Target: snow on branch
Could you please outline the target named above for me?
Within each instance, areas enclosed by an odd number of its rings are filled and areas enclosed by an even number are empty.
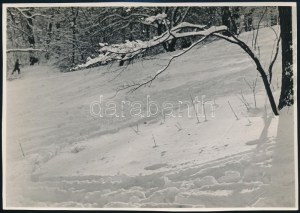
[[[9,49],[6,51],[7,53],[16,52],[47,52],[47,50],[41,49],[26,48],[22,49]]]
[[[156,20],[159,24],[160,23],[165,19],[166,19],[167,15],[164,13],[160,14],[155,15],[157,16],[151,16],[145,19],[145,23],[150,24],[154,23]]]
[[[171,31],[178,31],[179,29],[186,28],[192,28],[196,29],[203,30],[205,29],[206,25],[202,25],[192,24],[187,22],[183,22],[178,25],[172,28]]]
[[[184,22],[175,27],[159,36],[155,37],[148,41],[143,41],[139,40],[135,41],[125,41],[127,42],[122,44],[118,44],[106,45],[100,44],[101,48],[98,50],[101,54],[97,57],[93,59],[89,59],[85,64],[78,65],[71,70],[75,70],[87,68],[94,64],[98,63],[103,64],[117,60],[128,60],[134,57],[147,50],[170,40],[174,38],[180,38],[194,36],[206,36],[226,30],[227,30],[227,26],[221,26],[215,27],[215,26],[205,30],[203,30],[205,26],[201,25],[197,25],[191,24]],[[184,32],[178,32],[182,29],[188,27],[189,27],[201,30],[202,31]]]
[[[138,83],[133,82],[132,84],[125,85],[117,90],[115,96],[119,91],[131,88],[131,92],[136,90],[143,86],[149,84],[168,68],[171,63],[175,58],[179,57],[210,36],[216,36],[237,45],[243,49],[250,57],[254,61],[256,65],[256,69],[260,74],[274,115],[279,115],[276,103],[270,87],[270,83],[267,75],[259,59],[254,51],[244,42],[231,33],[226,26],[214,26],[207,29],[200,25],[196,25],[184,22],[173,28],[167,31],[161,35],[152,39],[148,41],[128,41],[124,44],[105,45],[100,48],[99,52],[104,53],[93,59],[89,59],[87,63],[79,65],[71,70],[77,70],[82,68],[86,68],[95,63],[107,63],[108,61],[121,60],[128,60],[133,58],[148,49],[168,41],[174,38],[180,38],[192,36],[193,37],[201,36],[201,38],[190,46],[179,53],[175,55],[171,56],[166,66],[158,71],[154,76],[149,76],[148,80]],[[194,31],[190,32],[179,32],[186,27],[194,28]],[[279,41],[277,41],[277,49],[279,45]],[[270,69],[272,69],[272,65],[271,63]],[[274,62],[276,59],[276,55],[275,57]]]
[[[135,41],[131,41],[131,42],[127,40],[126,43],[122,44],[116,44],[108,46],[102,47],[100,50],[104,52],[108,52],[120,54],[125,54],[137,52],[142,51],[140,50],[151,48],[157,45],[170,40],[174,38],[179,38],[193,36],[206,36],[210,34],[222,31],[227,29],[227,26],[212,27],[206,30],[201,31],[187,32],[181,32],[183,33],[178,32],[178,30],[188,26],[183,23],[182,25],[179,25],[166,32],[160,36],[154,38],[148,41],[143,41],[139,40]],[[202,25],[198,25],[200,26],[194,25],[202,29]]]

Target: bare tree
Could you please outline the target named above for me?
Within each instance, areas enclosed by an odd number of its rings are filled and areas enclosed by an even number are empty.
[[[247,53],[254,62],[256,64],[256,68],[262,78],[265,89],[268,96],[271,107],[275,115],[279,115],[273,95],[270,86],[266,72],[261,64],[259,59],[249,46],[230,32],[226,26],[221,26],[217,27],[213,26],[206,30],[204,25],[198,25],[185,22],[180,24],[167,31],[160,36],[144,42],[131,42],[127,44],[122,44],[103,47],[102,49],[107,53],[98,58],[98,61],[107,61],[120,60],[120,54],[126,56],[121,59],[123,60],[127,60],[137,56],[146,50],[162,44],[175,38],[180,38],[201,36],[201,38],[195,42],[189,47],[178,53],[172,56],[169,60],[168,64],[163,68],[157,71],[155,75],[151,76],[143,82],[125,85],[117,90],[121,90],[131,88],[130,91],[134,91],[150,83],[166,70],[174,59],[179,57],[184,54],[190,50],[195,46],[211,36],[215,36],[222,39],[239,46],[241,48]],[[194,31],[188,32],[182,32],[182,30],[190,27]],[[76,67],[75,69],[84,68],[87,66],[83,64]]]

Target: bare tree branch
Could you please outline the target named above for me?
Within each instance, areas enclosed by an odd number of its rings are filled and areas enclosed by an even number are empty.
[[[107,62],[107,60],[111,61],[116,60],[127,60],[134,57],[139,54],[146,50],[170,40],[174,38],[180,38],[201,36],[201,38],[189,47],[183,51],[175,55],[171,56],[166,66],[156,72],[155,76],[150,76],[150,78],[140,83],[136,83],[129,85],[124,86],[116,91],[132,88],[129,92],[133,92],[143,86],[145,86],[150,83],[154,80],[168,68],[173,60],[178,57],[184,54],[190,50],[195,46],[210,36],[216,36],[237,45],[243,49],[251,58],[255,63],[257,70],[260,74],[264,84],[266,92],[268,96],[271,107],[275,115],[279,115],[278,111],[269,83],[267,75],[265,71],[260,62],[259,58],[255,53],[248,45],[238,38],[228,30],[226,26],[218,26],[220,27],[213,26],[208,29],[204,29],[203,25],[196,25],[184,22],[171,29],[169,29],[159,37],[155,37],[148,41],[140,41],[128,42],[124,44],[120,44],[105,46],[99,50],[107,52],[105,55],[101,55],[101,57],[93,59],[93,62],[89,61],[88,64],[79,65],[73,69],[76,69],[88,67],[92,63],[98,63],[103,61]],[[183,32],[179,32],[184,28],[188,27],[200,30],[201,31]],[[229,35],[227,36],[220,33],[225,31]],[[124,56],[120,58],[120,54]]]
[[[185,19],[190,9],[190,7],[187,7],[186,11],[185,12],[180,21],[180,22],[184,22]]]
[[[178,7],[175,7],[172,12],[171,19],[171,21],[170,25],[171,24],[170,26],[172,29],[175,24],[176,26],[176,19],[175,21],[176,14],[178,10]]]
[[[17,10],[27,19],[35,18],[37,16],[45,17],[46,18],[50,18],[50,16],[49,15],[39,14],[41,13],[36,13],[32,15],[28,15],[23,12],[27,10],[22,9],[24,10],[18,9],[20,8],[15,7],[16,11]]]
[[[118,18],[119,20],[108,25],[107,25],[99,31],[98,29],[97,33],[101,31],[101,32],[106,30],[107,29],[115,26],[120,23],[124,23],[122,22],[129,20],[130,18],[143,17],[149,17],[149,15],[145,14],[139,14],[135,13],[127,16],[122,16],[118,14],[112,14],[107,16],[99,22],[99,23],[86,28],[83,31],[91,30],[90,29],[101,26],[102,23],[111,18]],[[137,21],[137,19],[132,19],[136,22],[138,22],[142,24],[149,25],[155,27],[155,25],[146,23],[146,22],[141,21]]]
[[[142,83],[141,83],[130,91],[134,91],[145,85],[146,85],[151,82],[155,79],[168,68],[171,63],[175,58],[179,57],[184,54],[190,50],[195,46],[207,38],[210,34],[214,33],[215,32],[210,32],[212,33],[205,35],[207,36],[204,36],[196,42],[194,43],[189,47],[183,51],[177,54],[172,56],[169,60],[166,66],[160,70],[158,71],[157,72],[154,76],[150,78],[151,79],[146,81]]]
[[[18,27],[14,25],[10,24],[9,26],[10,26],[20,31],[25,34],[25,35],[30,36],[27,32]]]
[[[148,17],[150,16],[146,14],[142,14],[133,13],[133,14],[128,15],[130,16],[122,16],[118,14],[115,14],[109,15],[102,20],[99,24],[103,23],[105,21],[110,18],[115,17],[125,20],[127,20],[133,17]]]

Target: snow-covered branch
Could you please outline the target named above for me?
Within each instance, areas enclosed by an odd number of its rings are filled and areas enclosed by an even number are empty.
[[[179,24],[171,29],[172,32],[179,31],[180,29],[187,28],[191,28],[200,30],[204,30],[206,26],[207,25],[202,25],[187,23],[189,22],[183,22]]]
[[[100,49],[101,51],[114,53],[121,54],[125,54],[137,52],[142,51],[140,50],[151,48],[158,45],[162,43],[170,40],[175,37],[176,38],[180,38],[192,36],[207,36],[214,33],[222,31],[227,29],[226,26],[212,27],[206,30],[200,31],[190,32],[186,32],[180,33],[175,31],[180,29],[177,25],[176,30],[174,28],[159,37],[155,37],[152,39],[148,41],[141,41],[139,40],[130,42],[128,41],[127,40],[125,44],[118,44],[107,46],[104,47]],[[183,27],[185,26],[184,24]]]
[[[160,23],[165,19],[167,18],[167,15],[164,13],[160,14],[158,14],[154,16],[151,16],[145,19],[145,23],[151,24],[155,22],[156,20],[159,24]]]
[[[7,53],[16,52],[48,52],[44,49],[37,49],[29,48],[25,48],[23,49],[9,49],[6,51]]]
[[[152,48],[165,42],[169,41],[174,38],[180,38],[194,36],[207,36],[211,34],[223,31],[228,28],[225,26],[212,27],[203,31],[202,29],[206,26],[201,25],[197,25],[191,24],[184,22],[175,27],[161,35],[152,39],[148,41],[143,41],[139,40],[135,41],[127,41],[123,44],[115,44],[101,47],[99,51],[101,54],[97,57],[93,59],[88,61],[84,64],[79,65],[71,70],[76,70],[89,67],[94,63],[101,63],[105,64],[105,63],[117,60],[127,60],[134,57],[148,49]],[[188,27],[197,29],[201,29],[202,31],[185,32],[178,32],[182,29]]]

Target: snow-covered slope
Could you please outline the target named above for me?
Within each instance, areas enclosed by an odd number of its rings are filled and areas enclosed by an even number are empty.
[[[293,120],[293,110],[284,113],[279,117],[273,117],[261,80],[257,82],[256,109],[252,93],[243,78],[251,82],[257,77],[255,66],[249,57],[237,46],[221,40],[197,47],[172,63],[165,72],[149,86],[128,94],[123,91],[114,96],[117,88],[125,83],[137,82],[154,73],[167,63],[166,59],[170,57],[167,53],[155,57],[151,60],[139,61],[129,66],[124,71],[115,65],[68,73],[61,73],[49,66],[24,67],[22,78],[7,82],[6,183],[6,203],[8,207],[108,207],[164,207],[168,208],[185,207],[293,207],[295,203],[292,189],[295,183],[291,181],[276,189],[276,194],[285,193],[286,199],[274,195],[273,186],[282,181],[276,172],[282,165],[280,159],[289,156],[286,160],[291,166],[286,173],[286,179],[294,180],[293,165],[293,136],[283,139],[286,144],[279,149],[278,132],[283,135],[278,128],[282,116],[289,123]],[[188,108],[175,111],[176,117],[137,118],[130,116],[120,117],[95,117],[90,114],[90,103],[99,100],[99,95],[103,95],[103,102],[140,101],[145,111],[147,95],[160,105],[164,102],[190,101],[190,97],[205,95],[205,99],[215,103],[215,117],[211,116],[210,105],[206,105],[207,121],[201,116],[198,124],[195,116],[188,118]],[[268,67],[273,49],[275,34],[271,29],[261,29],[259,34],[260,56],[263,66]],[[274,67],[273,88],[276,100],[278,100],[280,80],[280,55]],[[237,96],[241,90],[251,107],[249,112]],[[252,32],[240,36],[245,41],[251,44]],[[237,115],[237,120],[231,109],[228,100]],[[293,132],[293,125],[287,124],[289,128]]]

